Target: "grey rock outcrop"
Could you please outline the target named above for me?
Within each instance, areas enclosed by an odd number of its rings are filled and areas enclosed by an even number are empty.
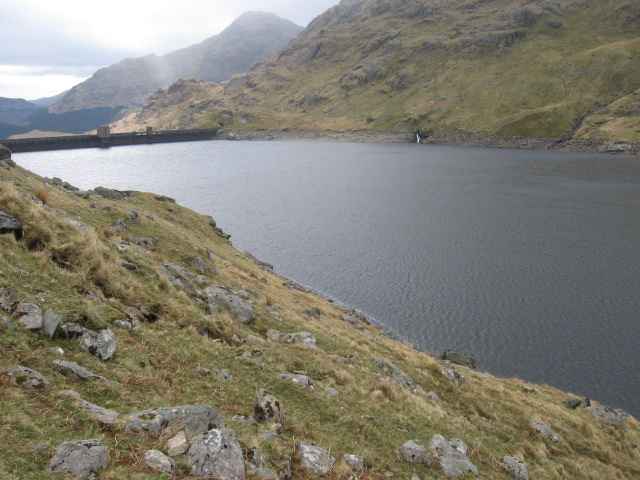
[[[63,320],[63,316],[54,314],[52,310],[48,309],[43,316],[43,326],[45,331],[49,336],[52,339],[56,331]]]
[[[99,440],[95,439],[88,440],[71,441],[60,444],[57,449],[55,454],[50,463],[50,471],[55,473],[60,472],[67,472],[76,476],[76,478],[87,479],[93,474],[107,468],[109,461],[109,452],[108,447],[101,445]]]
[[[250,477],[254,478],[258,478],[266,480],[278,480],[279,478],[277,474],[273,470],[263,467],[252,469],[246,472]]]
[[[126,192],[110,189],[99,186],[92,189],[96,194],[101,196],[109,200],[120,201],[126,199]]]
[[[315,336],[308,332],[302,331],[303,332],[298,332],[285,335],[286,341],[289,343],[297,343],[309,348],[315,348],[317,340]]]
[[[182,419],[171,422],[161,433],[161,436],[167,438],[173,438],[180,433],[184,433],[186,439],[191,439],[198,435],[205,433],[211,429],[210,417],[206,415],[193,415]]]
[[[426,458],[426,448],[423,446],[418,444],[412,440],[409,440],[395,451],[398,456],[403,459],[409,462],[414,463],[423,463]]]
[[[5,316],[0,315],[0,333],[4,330],[11,332],[12,331],[16,331],[17,327],[13,321],[7,317]]]
[[[294,374],[279,374],[278,376],[279,378],[293,382],[303,386],[312,391],[315,390],[312,379],[306,375]]]
[[[72,398],[82,409],[86,410],[89,415],[96,420],[103,426],[109,426],[114,425],[117,421],[119,416],[118,412],[104,408],[89,402],[81,398],[81,396],[76,392],[72,390],[60,391],[60,395]]]
[[[72,374],[83,380],[94,380],[106,382],[121,387],[122,385],[117,382],[109,380],[105,377],[93,373],[75,362],[59,360],[53,361],[53,363],[57,370],[64,375]]]
[[[173,437],[168,440],[167,445],[167,453],[170,457],[181,455],[187,452],[190,447],[189,442],[184,431],[180,431]]]
[[[40,390],[50,388],[51,384],[47,379],[38,372],[32,369],[22,366],[15,366],[7,369],[3,372],[4,376],[9,380],[10,384],[21,387],[28,390]]]
[[[443,360],[447,360],[455,364],[467,367],[473,369],[477,369],[477,362],[475,358],[458,353],[451,350],[446,350],[442,357]]]
[[[376,365],[386,371],[390,375],[390,379],[395,382],[408,389],[415,393],[419,393],[420,390],[412,379],[407,375],[403,372],[394,364],[385,358],[381,358],[376,361]]]
[[[298,444],[298,449],[297,453],[300,460],[300,468],[316,475],[326,475],[332,467],[336,460],[335,458],[330,455],[328,451],[311,443],[302,442]]]
[[[537,419],[532,419],[532,423],[535,429],[546,437],[548,437],[553,443],[559,442],[559,438],[551,429],[547,424]]]
[[[22,239],[22,234],[23,228],[21,222],[16,218],[6,212],[0,210],[0,234],[13,233],[17,240]]]
[[[224,311],[228,312],[232,319],[237,320],[242,323],[249,323],[255,320],[255,313],[250,303],[237,295],[219,286],[210,286],[205,289],[210,312],[213,313],[220,311]]]
[[[28,330],[36,330],[42,328],[43,324],[43,319],[41,310],[37,305],[29,303],[19,303],[15,309],[15,314],[19,316],[18,323]]]
[[[629,415],[621,409],[612,409],[611,407],[603,405],[594,405],[584,408],[590,413],[599,418],[600,421],[606,424],[619,428],[626,431],[627,430],[626,417]]]
[[[123,419],[123,426],[124,430],[131,433],[138,432],[147,432],[155,436],[159,436],[165,427],[177,421],[196,416],[203,416],[207,417],[209,424],[209,428],[222,428],[224,425],[221,415],[211,406],[204,404],[192,405],[173,407],[158,407],[132,413]]]
[[[429,448],[434,454],[444,475],[449,478],[456,478],[470,472],[478,477],[478,471],[474,464],[467,458],[467,446],[462,440],[456,439],[447,440],[440,435],[434,435],[430,442]]]
[[[19,302],[19,298],[16,289],[10,286],[0,288],[0,308],[1,308],[7,311],[12,311]]]
[[[320,320],[321,316],[321,313],[319,309],[315,307],[311,307],[301,312],[303,314],[311,317],[316,320]]]
[[[144,462],[151,468],[162,473],[173,475],[175,471],[175,464],[174,460],[158,450],[150,450],[145,453]]]
[[[528,467],[524,461],[516,457],[505,456],[503,460],[503,464],[505,467],[507,472],[510,476],[519,480],[529,480],[529,476]]]
[[[246,479],[244,460],[242,449],[234,431],[230,429],[215,429],[195,438],[187,454],[187,462],[190,468],[191,475],[195,477],[211,477],[221,480],[242,480]]]
[[[348,454],[343,454],[343,458],[345,462],[350,468],[353,472],[362,472],[368,469],[364,458],[358,455]]]
[[[260,389],[257,393],[254,408],[254,419],[260,423],[267,423],[271,422],[280,423],[284,420],[284,409],[279,400],[264,389]]]
[[[465,383],[466,379],[463,375],[456,371],[452,369],[448,368],[443,368],[442,373],[452,382],[460,385]]]
[[[78,344],[81,349],[105,361],[113,357],[116,347],[116,338],[114,332],[110,329],[104,329],[97,332],[86,330],[78,339]]]

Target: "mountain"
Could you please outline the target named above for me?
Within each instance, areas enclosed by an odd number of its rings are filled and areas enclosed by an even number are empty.
[[[68,90],[61,93],[51,97],[45,97],[33,100],[30,100],[30,102],[36,105],[43,107],[48,107],[56,101],[65,95],[68,91]]]
[[[0,123],[14,125],[18,125],[25,121],[33,113],[43,110],[43,108],[28,101],[23,99],[16,99],[0,97]]]
[[[227,83],[222,95],[212,99],[219,107],[210,113],[208,123],[200,117],[198,126],[213,126],[223,115],[226,126],[245,129],[366,130],[436,134],[461,134],[609,140],[640,142],[640,6],[636,0],[581,1],[569,0],[344,0],[314,20],[295,40],[277,54]]]
[[[246,12],[221,33],[198,44],[161,56],[152,55],[126,60],[98,71],[89,79],[72,88],[68,93],[50,106],[49,113],[55,114],[100,107],[122,108],[140,107],[145,103],[148,96],[158,87],[171,84],[180,77],[193,76],[209,81],[220,82],[229,78],[234,74],[244,71],[257,61],[267,57],[285,45],[303,29],[289,21],[270,13]]]

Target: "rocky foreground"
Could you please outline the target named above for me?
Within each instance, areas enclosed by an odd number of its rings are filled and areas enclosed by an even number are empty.
[[[500,379],[477,370],[477,360],[449,350],[440,359],[397,341],[360,314],[334,301],[324,299],[274,272],[272,266],[234,248],[214,220],[184,208],[166,196],[98,188],[84,192],[59,179],[43,179],[20,168],[5,152],[0,167],[0,478],[49,479],[55,473],[77,478],[132,479],[183,478],[245,479],[250,478],[421,479],[434,478],[599,479],[640,477],[640,424],[624,412],[541,385],[531,385],[517,379]]]

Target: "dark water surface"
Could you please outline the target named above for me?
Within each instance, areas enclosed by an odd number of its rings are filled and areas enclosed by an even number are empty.
[[[57,176],[85,190],[100,185],[113,188],[151,191],[175,197],[179,203],[211,216],[231,235],[235,246],[275,265],[281,273],[359,309],[405,339],[437,355],[449,348],[477,357],[481,368],[501,376],[516,376],[532,382],[542,382],[622,408],[640,418],[640,158],[569,152],[479,149],[407,144],[370,144],[214,141],[17,154],[13,158],[22,166],[44,176]]]

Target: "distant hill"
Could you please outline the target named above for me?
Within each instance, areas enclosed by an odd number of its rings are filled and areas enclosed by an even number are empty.
[[[127,107],[140,107],[145,103],[150,93],[162,86],[169,85],[181,77],[193,76],[208,81],[220,82],[229,78],[234,74],[244,71],[257,61],[264,59],[284,46],[301,31],[302,27],[269,13],[246,12],[221,33],[198,44],[161,56],[152,55],[126,60],[98,71],[89,79],[76,86],[49,108],[49,113],[58,114],[72,111],[102,107],[120,108]]]
[[[54,96],[49,97],[45,97],[33,100],[28,100],[32,103],[38,106],[43,107],[47,107],[49,106],[62,97],[69,91],[67,90],[63,92]]]
[[[16,99],[0,97],[0,123],[12,125],[18,125],[26,120],[33,113],[43,110],[43,108],[23,99]]]
[[[207,114],[194,119],[193,125],[208,126],[223,122],[226,126],[245,129],[368,130],[433,134],[461,134],[640,141],[640,5],[636,0],[584,1],[562,0],[344,0],[314,20],[296,39],[274,56],[228,82],[220,95],[208,99],[217,105]],[[154,98],[159,121],[178,116],[190,105],[183,96],[172,107],[167,90],[165,98]],[[156,107],[162,103],[164,112]]]

